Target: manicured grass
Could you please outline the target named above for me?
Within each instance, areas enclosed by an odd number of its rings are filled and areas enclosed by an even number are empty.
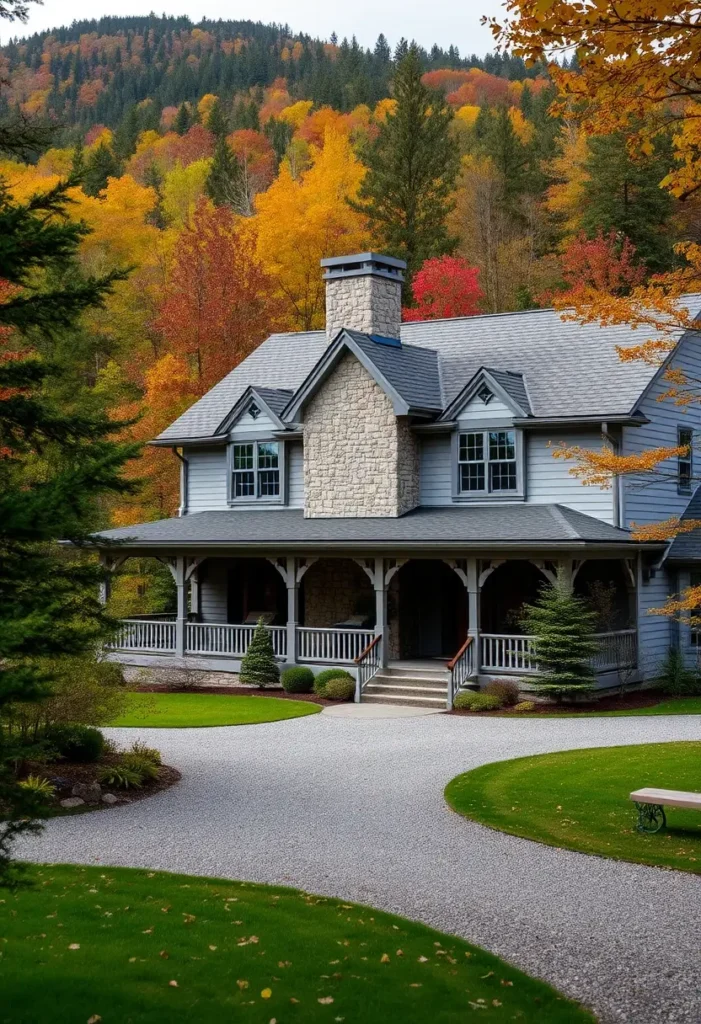
[[[642,835],[636,831],[637,813],[628,793],[638,788],[649,787],[701,791],[701,742],[677,742],[567,751],[488,764],[456,777],[446,786],[445,799],[456,812],[490,827],[543,843],[607,857],[701,873],[701,813],[670,808],[667,813],[668,828],[654,835]]]
[[[42,1024],[54,1021],[161,1024],[180,1022],[279,1024],[315,1022],[448,1024],[469,1019],[479,1008],[490,1021],[592,1022],[594,1017],[544,984],[529,977],[482,950],[418,924],[365,907],[282,888],[126,869],[45,866],[30,869],[37,885],[6,894],[0,904],[0,943],[3,979],[1,1020],[17,1024]]]
[[[178,728],[185,727],[225,726],[264,723],[310,715],[321,711],[321,706],[314,703],[269,697],[187,693],[133,693],[130,699],[130,706],[124,714],[109,724],[113,726]]]
[[[696,714],[701,715],[701,696],[667,699],[653,706],[627,711],[601,712],[599,716],[604,717],[648,715]]]

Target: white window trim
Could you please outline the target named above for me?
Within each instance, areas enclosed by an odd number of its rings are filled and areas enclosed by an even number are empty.
[[[453,502],[475,503],[524,501],[525,492],[524,485],[524,449],[523,432],[509,423],[494,420],[490,423],[462,421],[453,433],[451,454],[452,462]],[[508,491],[490,491],[488,487],[489,469],[488,449],[489,441],[488,436],[489,432],[501,432],[506,430],[513,431],[515,439],[516,488]],[[460,447],[460,436],[469,433],[482,433],[485,453],[485,489],[478,491],[461,491],[459,451]]]
[[[687,425],[678,425],[677,430],[677,446],[682,446],[681,436],[682,432],[687,432],[690,436],[690,451],[687,457],[677,456],[677,493],[681,495],[691,495],[694,489],[693,484],[693,456],[694,432],[693,428]],[[681,482],[681,465],[688,462],[689,466],[689,482],[688,486],[683,486]]]
[[[241,436],[231,438],[227,446],[227,500],[229,505],[239,507],[243,506],[258,507],[265,505],[282,505],[287,503],[287,474],[286,445],[284,441],[272,436],[258,437]],[[254,445],[254,475],[256,491],[258,486],[258,444],[276,443],[278,447],[278,465],[280,484],[280,491],[279,495],[269,496],[248,495],[238,497],[234,495],[233,481],[234,467],[233,462],[235,445]]]

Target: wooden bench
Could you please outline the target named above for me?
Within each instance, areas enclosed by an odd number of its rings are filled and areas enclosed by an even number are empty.
[[[666,824],[666,818],[664,806],[681,808],[701,811],[701,793],[688,792],[654,788],[644,788],[630,793],[630,799],[635,802],[638,813],[637,829],[641,832],[652,834],[661,830]]]

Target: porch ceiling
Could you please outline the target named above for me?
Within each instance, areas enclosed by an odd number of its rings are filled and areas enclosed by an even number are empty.
[[[379,548],[508,549],[606,547],[640,548],[628,532],[561,505],[507,504],[451,508],[418,508],[398,518],[305,518],[302,511],[285,509],[211,511],[105,531],[92,539],[96,546],[108,548],[256,548],[317,546],[325,548]]]

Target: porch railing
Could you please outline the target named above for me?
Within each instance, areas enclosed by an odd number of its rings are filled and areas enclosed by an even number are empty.
[[[448,709],[452,708],[455,696],[468,679],[475,676],[475,651],[474,638],[469,636],[453,659],[448,662],[447,667],[450,672],[450,678],[447,705]]]
[[[200,655],[226,655],[234,657],[243,657],[251,642],[256,627],[252,625],[201,623],[188,623],[186,627],[186,653]],[[285,626],[266,626],[266,630],[271,634],[273,649],[276,658],[285,659],[287,651],[287,631]]]
[[[367,646],[354,660],[357,666],[355,702],[360,702],[363,690],[369,681],[375,676],[382,666],[382,636],[374,636]]]
[[[115,637],[107,646],[111,649],[131,651],[144,651],[156,653],[171,653],[175,652],[176,630],[176,623],[168,621],[145,619],[131,619],[122,621]]]
[[[535,651],[535,636],[525,636],[490,634],[481,634],[481,672],[501,671],[509,673],[537,674],[540,669]],[[589,663],[597,674],[624,669],[634,668],[637,664],[637,629],[596,634],[599,649]]]
[[[297,659],[304,662],[345,663],[352,664],[363,652],[374,639],[374,632],[362,630],[304,627],[297,627]]]

